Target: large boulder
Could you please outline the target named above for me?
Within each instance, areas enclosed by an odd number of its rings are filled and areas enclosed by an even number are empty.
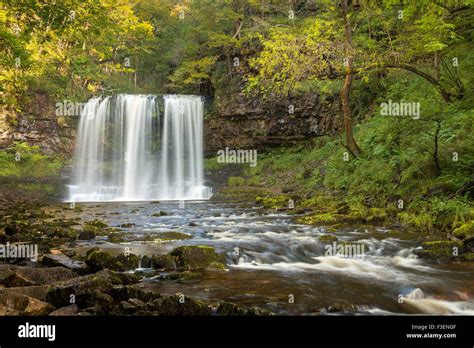
[[[87,272],[87,268],[86,264],[82,261],[74,260],[70,258],[63,254],[48,254],[44,256],[43,255],[42,264],[48,267],[55,267],[60,266],[69,269],[78,273],[83,274]]]
[[[122,271],[131,270],[137,268],[139,263],[139,259],[138,256],[132,254],[128,255],[121,254],[116,257],[108,252],[101,250],[90,252],[86,257],[86,264],[90,267],[92,271],[98,271],[102,269],[108,269],[116,271]]]
[[[76,278],[62,282],[52,286],[48,291],[46,298],[46,301],[57,307],[63,307],[71,304],[71,296],[72,294],[76,300],[80,299],[81,303],[90,303],[95,298],[97,292],[106,292],[115,285],[120,285],[121,283],[120,279],[115,276],[112,272],[103,271],[98,273]]]
[[[154,269],[165,270],[176,269],[177,265],[176,264],[176,257],[168,254],[163,254],[165,255],[153,255],[151,259],[151,267],[156,268]]]
[[[38,286],[16,287],[12,287],[8,288],[0,289],[0,292],[6,294],[20,294],[28,296],[39,300],[44,301],[46,300],[46,296],[49,288],[49,285],[36,285]]]
[[[30,297],[26,295],[13,293],[0,293],[0,316],[14,315],[35,316],[40,316],[47,315],[54,310],[54,307],[50,304],[40,300]]]
[[[421,258],[423,258],[435,261],[446,261],[456,259],[464,251],[462,243],[456,241],[444,240],[439,240],[435,241],[426,242],[422,243],[422,248],[413,250],[413,253]]]
[[[176,263],[177,267],[187,269],[225,269],[225,259],[224,255],[218,254],[213,247],[205,246],[182,246],[175,249],[172,252],[168,253],[176,258]]]

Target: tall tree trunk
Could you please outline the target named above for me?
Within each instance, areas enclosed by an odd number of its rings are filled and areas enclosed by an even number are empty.
[[[352,118],[352,110],[350,106],[350,95],[352,84],[352,79],[353,57],[347,57],[345,64],[345,78],[343,86],[340,92],[341,99],[344,119],[344,124],[346,139],[346,148],[350,151],[352,155],[356,157],[362,153],[362,151],[356,142],[353,135]],[[348,0],[342,0],[342,11],[344,22],[346,44],[350,51],[352,48],[352,34],[348,11]]]

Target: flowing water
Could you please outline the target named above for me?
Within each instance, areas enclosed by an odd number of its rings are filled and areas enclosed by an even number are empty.
[[[417,258],[412,252],[417,242],[408,240],[401,232],[378,229],[369,231],[345,229],[334,233],[338,239],[336,244],[321,243],[319,237],[329,233],[325,229],[296,224],[290,216],[274,213],[269,214],[256,207],[242,207],[227,203],[188,201],[206,199],[211,196],[210,188],[204,186],[203,167],[203,100],[194,96],[170,96],[120,95],[115,97],[93,98],[88,102],[80,119],[76,149],[73,183],[70,187],[70,200],[77,202],[129,201],[125,203],[82,204],[82,219],[87,220],[99,215],[111,226],[122,226],[126,242],[121,245],[100,241],[101,246],[120,249],[126,246],[139,255],[165,253],[180,245],[209,245],[226,254],[228,271],[206,271],[201,281],[191,284],[179,284],[162,278],[152,270],[142,270],[147,277],[141,286],[166,294],[183,293],[192,297],[210,300],[225,300],[245,306],[260,306],[281,314],[312,314],[336,303],[348,303],[357,306],[359,313],[386,313],[474,314],[474,267],[472,263],[431,264]],[[185,233],[193,238],[165,243],[151,242],[157,233],[170,231]],[[362,252],[351,257],[327,252],[332,245],[334,251],[338,245],[363,245]],[[158,210],[165,210],[169,215],[152,217]],[[143,202],[146,200],[168,200],[158,204]]]
[[[202,97],[170,95],[163,98],[144,95],[119,95],[114,97],[94,98],[88,101],[81,115],[78,129],[73,178],[70,188],[69,201],[79,202],[90,201],[135,201],[160,199],[173,200],[207,199],[212,195],[209,187],[204,186],[203,165],[203,102]]]
[[[292,314],[303,315],[317,313],[320,308],[339,303],[348,303],[357,305],[359,312],[379,314],[403,313],[412,314],[463,314],[474,315],[474,266],[470,263],[455,263],[433,264],[417,258],[412,252],[417,243],[405,238],[403,233],[380,228],[373,231],[355,230],[349,229],[331,233],[320,227],[313,227],[294,223],[292,217],[279,213],[266,213],[261,209],[253,207],[242,208],[234,204],[207,202],[187,202],[181,209],[178,202],[166,202],[158,204],[141,203],[110,203],[98,205],[83,205],[82,217],[90,219],[95,213],[112,226],[119,226],[125,222],[136,223],[133,227],[122,229],[128,233],[127,241],[119,247],[130,247],[135,254],[158,254],[168,252],[179,245],[209,245],[226,254],[228,271],[209,271],[204,273],[202,281],[192,284],[182,284],[161,280],[150,269],[142,286],[166,294],[183,293],[192,297],[210,300],[225,300],[245,306],[259,306],[281,314]],[[363,244],[365,248],[363,257],[346,258],[339,256],[326,256],[325,244],[318,241],[319,235],[332,234],[338,237],[337,243],[349,242]],[[144,242],[150,236],[165,231],[174,231],[189,234],[192,239],[162,243]],[[161,209],[170,215],[157,217],[150,216]],[[118,248],[105,242],[101,247]],[[289,303],[289,295],[294,296],[294,303]],[[400,304],[400,294],[404,300]]]

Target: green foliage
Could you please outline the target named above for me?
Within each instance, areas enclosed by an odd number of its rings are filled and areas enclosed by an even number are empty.
[[[228,185],[231,186],[244,186],[245,184],[245,179],[241,177],[238,177],[232,176],[228,178]]]
[[[0,177],[6,179],[12,179],[25,180],[38,179],[55,178],[59,177],[59,172],[63,165],[62,161],[55,157],[50,157],[42,154],[38,146],[29,146],[25,143],[14,143],[14,144],[5,151],[0,152]]]

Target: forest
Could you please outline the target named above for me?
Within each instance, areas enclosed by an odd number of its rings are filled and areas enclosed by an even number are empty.
[[[0,315],[79,315],[86,312],[95,315],[318,315],[328,313],[474,315],[474,51],[473,47],[474,1],[468,0],[5,0],[0,8],[1,30],[0,210]],[[12,247],[26,244],[37,247],[35,264],[23,257],[11,256]],[[26,308],[7,307],[8,296],[25,296],[36,300]],[[33,286],[48,286],[44,293],[27,290]],[[68,301],[73,287],[77,302]]]

